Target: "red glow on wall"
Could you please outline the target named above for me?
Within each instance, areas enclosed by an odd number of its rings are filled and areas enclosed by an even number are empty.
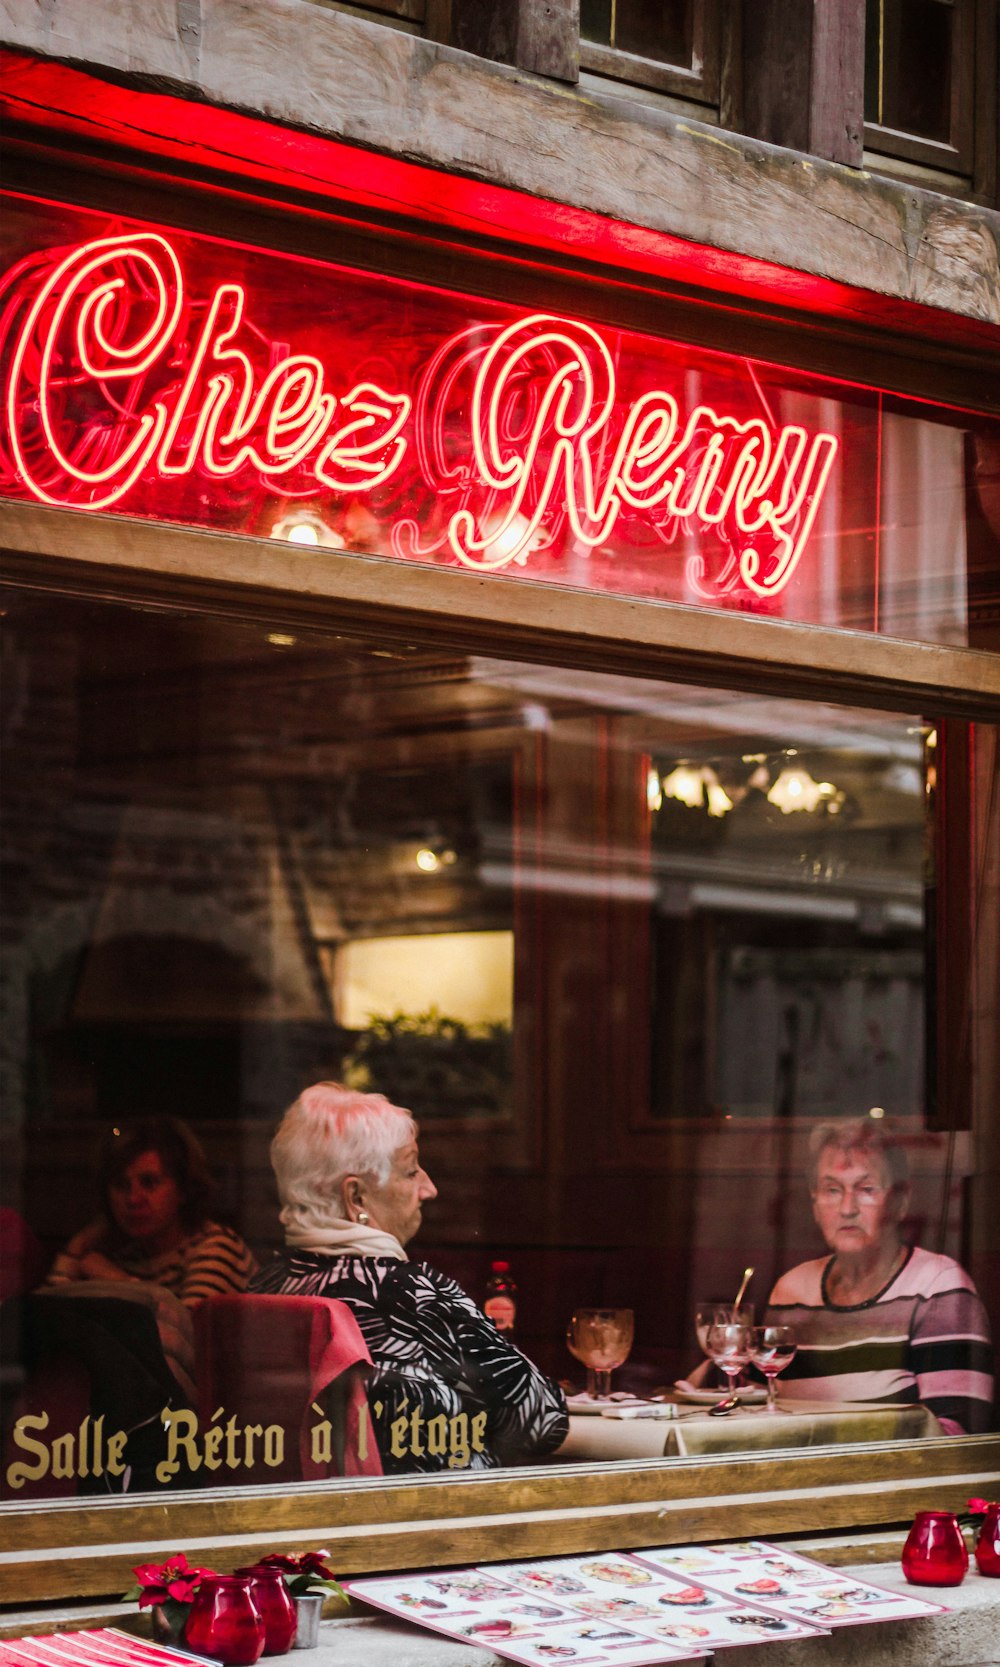
[[[556,551],[612,551],[639,524],[665,545],[684,544],[686,583],[696,596],[776,597],[792,580],[810,537],[838,451],[838,437],[824,429],[775,419],[763,394],[748,413],[745,377],[726,399],[708,401],[679,349],[642,356],[643,341],[543,313],[521,316],[476,304],[477,322],[443,332],[432,350],[432,328],[454,323],[455,302],[414,285],[384,285],[409,304],[420,343],[399,341],[384,303],[364,303],[375,279],[285,260],[315,309],[296,306],[295,317],[350,316],[350,330],[331,328],[326,353],[299,346],[274,294],[246,280],[247,253],[196,240],[144,228],[42,249],[16,262],[3,283],[0,346],[3,356],[6,485],[48,504],[213,522],[212,482],[310,501],[321,516],[390,488],[391,515],[385,517],[385,553],[488,570],[535,566]],[[198,485],[197,507],[178,514],[171,487]],[[713,563],[691,542],[712,541]],[[626,364],[625,343],[641,350]]]

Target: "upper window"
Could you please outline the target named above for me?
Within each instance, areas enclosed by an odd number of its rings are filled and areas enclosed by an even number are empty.
[[[975,0],[867,0],[865,51],[865,135],[868,148],[909,161],[968,176],[973,173],[975,90]]]
[[[719,0],[580,0],[581,68],[707,104],[717,103],[719,94]]]

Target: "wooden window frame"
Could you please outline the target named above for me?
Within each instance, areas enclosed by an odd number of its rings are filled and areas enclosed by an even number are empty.
[[[922,1507],[960,1507],[970,1493],[990,1494],[1000,1477],[1000,1435],[778,1453],[543,1467],[457,1478],[391,1479],[85,1501],[0,1506],[8,1555],[0,1570],[0,1604],[96,1595],[125,1589],[131,1567],[183,1544],[193,1560],[244,1562],[266,1550],[321,1541],[342,1573],[684,1541],[689,1538],[900,1524]],[[269,629],[361,629],[393,642],[411,640],[415,631],[460,650],[636,675],[965,717],[1000,720],[1000,658],[968,650],[555,588],[329,550],[321,564],[305,566],[296,550],[267,541],[11,501],[0,506],[5,581],[28,588],[266,622]],[[630,325],[707,343],[724,328],[728,347],[869,381],[878,376],[897,389],[992,410],[995,368],[941,344],[916,344],[908,355],[888,336],[880,353],[870,331],[819,336],[786,320],[690,304],[684,297],[599,282],[585,262],[525,272],[525,262],[503,264],[485,241],[483,251],[445,245],[449,283],[483,293],[536,297],[591,318],[627,317]],[[217,232],[219,180],[207,178],[185,193],[145,155],[79,176],[53,170],[51,153],[22,152],[6,183],[101,209]],[[339,223],[337,260],[439,279],[440,244],[382,226],[348,233]],[[319,255],[329,235],[316,209],[302,216],[278,197],[231,232],[279,249]]]
[[[692,67],[674,65],[580,38],[580,63],[581,69],[613,79],[712,107],[719,107],[723,57],[722,40],[722,0],[695,0],[692,36]]]
[[[876,164],[898,162],[952,176],[976,196],[991,201],[997,193],[997,130],[998,118],[996,89],[998,32],[996,7],[988,0],[948,0],[957,15],[954,61],[958,67],[951,89],[951,136],[948,142],[934,141],[866,119],[863,130],[866,160]]]

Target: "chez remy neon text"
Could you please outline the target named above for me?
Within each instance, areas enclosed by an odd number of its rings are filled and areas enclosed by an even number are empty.
[[[423,549],[419,524],[400,520],[390,534],[393,549],[423,555],[445,547],[464,566],[497,571],[548,545],[557,522],[584,548],[606,545],[620,516],[636,515],[656,526],[725,527],[729,556],[715,590],[741,585],[761,596],[775,596],[789,583],[808,541],[838,449],[835,436],[753,417],[743,422],[700,403],[685,416],[671,391],[651,388],[623,408],[613,356],[597,329],[539,313],[502,327],[477,325],[452,337],[431,357],[412,395],[364,381],[335,394],[326,368],[314,355],[272,351],[268,367],[257,365],[236,339],[250,324],[245,287],[224,281],[196,308],[177,251],[162,233],[143,233],[96,239],[59,254],[41,284],[6,312],[10,355],[5,402],[11,460],[23,485],[44,503],[104,509],[123,504],[139,483],[198,475],[221,480],[251,470],[272,489],[350,494],[369,493],[399,474],[407,458],[444,508],[443,533]]]

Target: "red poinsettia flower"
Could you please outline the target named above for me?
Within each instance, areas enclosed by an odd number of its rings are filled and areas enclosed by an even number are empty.
[[[312,1591],[324,1591],[344,1597],[332,1571],[327,1565],[330,1553],[327,1549],[322,1548],[298,1554],[270,1554],[259,1560],[259,1567],[280,1569],[291,1594],[297,1596]]]
[[[140,1565],[133,1569],[139,1588],[138,1600],[140,1608],[152,1607],[165,1603],[168,1599],[184,1604],[190,1604],[193,1600],[199,1583],[213,1571],[207,1569],[190,1567],[184,1554],[178,1552],[163,1565]]]
[[[977,1515],[985,1514],[991,1507],[991,1502],[979,1497],[974,1497],[967,1500],[967,1510],[970,1514]]]

